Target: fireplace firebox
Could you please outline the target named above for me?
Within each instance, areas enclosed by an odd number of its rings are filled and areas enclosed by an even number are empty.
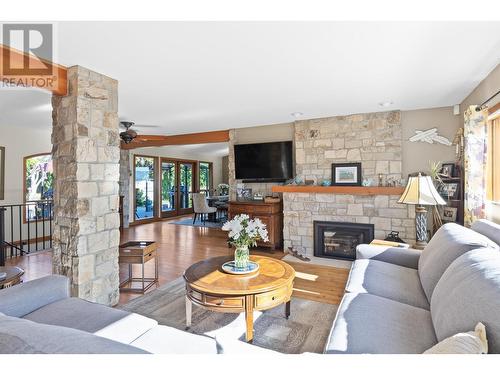
[[[345,222],[314,221],[314,256],[320,257],[353,260],[356,258],[356,248],[358,244],[369,243],[374,239],[374,224],[364,224]]]

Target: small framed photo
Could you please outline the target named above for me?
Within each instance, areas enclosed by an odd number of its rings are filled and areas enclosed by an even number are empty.
[[[451,207],[445,206],[444,208],[443,206],[441,217],[444,222],[456,222],[457,217],[457,213],[458,209],[455,207]]]
[[[242,188],[237,190],[237,196],[238,200],[251,200],[253,199],[252,190],[251,188]]]
[[[444,198],[453,200],[458,199],[459,195],[459,183],[457,182],[454,182],[450,183],[444,183],[440,192],[443,197]]]
[[[453,163],[443,163],[441,169],[439,173],[441,177],[449,178],[454,177],[455,173],[455,164]]]
[[[361,163],[333,163],[332,166],[332,186],[361,186],[362,182]]]

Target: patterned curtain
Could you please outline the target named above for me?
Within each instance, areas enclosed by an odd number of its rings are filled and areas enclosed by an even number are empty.
[[[485,218],[486,188],[486,180],[487,172],[486,168],[487,148],[487,123],[488,111],[484,110],[477,112],[475,106],[471,106],[465,111],[464,118],[464,180],[465,185],[464,198],[464,222],[465,226],[470,227],[473,222],[478,219]]]

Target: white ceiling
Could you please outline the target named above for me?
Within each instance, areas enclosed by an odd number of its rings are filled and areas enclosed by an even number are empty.
[[[453,105],[461,102],[500,61],[500,22],[399,22],[105,22],[61,22],[56,27],[57,62],[67,66],[78,64],[117,79],[119,83],[119,110],[121,118],[159,127],[137,129],[143,134],[175,134],[288,122],[293,121],[292,112],[303,112],[303,119],[393,109],[405,110]],[[0,91],[0,125],[51,127],[50,95],[32,90],[4,90]],[[394,105],[382,109],[378,103],[391,100]]]

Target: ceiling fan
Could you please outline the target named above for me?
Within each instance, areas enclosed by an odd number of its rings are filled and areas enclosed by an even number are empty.
[[[136,131],[131,129],[129,129],[133,126],[135,127],[152,128],[159,127],[155,125],[149,125],[135,124],[134,122],[130,121],[120,121],[120,126],[126,130],[124,131],[119,134],[124,143],[127,144],[131,143],[138,135]]]

